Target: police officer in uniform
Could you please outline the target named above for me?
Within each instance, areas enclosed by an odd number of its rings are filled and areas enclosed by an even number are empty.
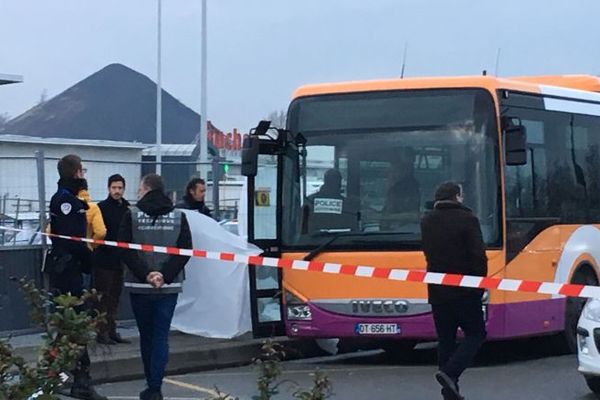
[[[128,268],[124,280],[124,286],[129,291],[131,303],[140,334],[140,347],[146,380],[147,388],[140,393],[140,400],[163,400],[161,389],[169,352],[168,345],[169,331],[178,296],[181,291],[184,274],[184,267],[190,257],[131,250],[123,250],[123,260]],[[166,195],[162,178],[155,174],[148,174],[142,178],[139,188],[137,205],[126,212],[121,223],[118,236],[120,241],[192,249],[191,233],[184,213],[180,209],[175,209],[172,202]]]
[[[87,228],[86,217],[87,203],[77,197],[77,193],[85,186],[84,171],[80,156],[70,154],[60,159],[57,166],[60,178],[57,191],[51,198],[50,207],[51,233],[70,236],[85,237]],[[80,296],[83,291],[83,273],[90,273],[91,265],[91,251],[85,243],[76,241],[54,238],[51,252],[54,262],[47,266],[45,271],[49,276],[51,291],[56,294],[65,294],[69,293],[74,296]],[[74,380],[70,393],[72,397],[89,400],[106,400],[105,396],[98,395],[91,384],[90,369],[90,360],[86,346],[73,372]]]
[[[316,233],[325,230],[357,230],[359,218],[358,206],[351,201],[345,198],[341,193],[342,176],[337,169],[328,169],[324,175],[324,181],[319,191],[307,197],[303,213],[303,233]]]

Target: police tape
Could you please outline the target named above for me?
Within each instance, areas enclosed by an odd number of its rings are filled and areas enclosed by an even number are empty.
[[[341,264],[316,261],[309,261],[270,257],[241,255],[233,253],[181,248],[148,244],[140,244],[115,241],[101,240],[39,232],[35,233],[50,237],[133,250],[233,262],[259,266],[273,267],[283,269],[353,276],[365,278],[375,278],[396,281],[405,281],[448,286],[517,292],[524,292],[572,297],[600,298],[600,287],[585,285],[566,283],[537,281],[477,276],[431,272],[398,268],[391,268],[362,265]],[[0,226],[0,230],[24,232],[27,230]]]

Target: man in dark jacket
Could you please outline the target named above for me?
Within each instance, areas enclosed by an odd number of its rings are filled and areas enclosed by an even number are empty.
[[[85,238],[87,232],[86,211],[88,207],[87,203],[77,197],[77,193],[84,187],[85,183],[83,166],[80,156],[70,154],[59,160],[57,167],[60,178],[57,191],[52,197],[50,203],[50,219],[51,233]],[[90,250],[84,242],[54,238],[50,258],[57,261],[46,265],[46,272],[49,276],[50,290],[56,294],[70,294],[74,296],[81,296],[84,288],[82,274],[90,272],[92,260]],[[88,353],[85,346],[73,372],[74,380],[70,393],[72,397],[89,400],[105,400],[107,398],[96,393],[91,383],[90,370],[90,359]]]
[[[386,194],[384,206],[382,210],[381,229],[389,231],[400,230],[405,230],[404,225],[411,224],[419,224],[420,216],[421,195],[419,182],[414,176],[415,151],[410,147],[405,147],[398,151],[398,156],[393,162],[388,177],[389,188]]]
[[[427,271],[433,272],[483,276],[487,276],[487,257],[478,218],[463,204],[462,187],[455,182],[448,182],[439,186],[435,194],[434,210],[425,216],[421,222],[423,247],[427,262]],[[438,358],[439,370],[436,374],[436,378],[443,388],[442,393],[445,399],[462,399],[458,386],[459,377],[471,363],[486,337],[485,324],[482,307],[482,289],[464,288],[429,284],[428,288],[438,339]],[[461,327],[465,337],[461,344],[457,347],[456,342],[457,328]]]
[[[168,346],[169,331],[178,295],[182,288],[184,268],[190,257],[130,250],[123,250],[123,259],[129,270],[125,273],[124,285],[130,293],[131,303],[140,334],[140,346],[147,386],[140,394],[140,400],[162,400],[161,388],[169,353]],[[136,206],[127,211],[121,223],[118,237],[120,241],[192,249],[191,233],[184,213],[174,208],[171,201],[164,192],[164,186],[161,176],[154,174],[148,174],[141,179],[138,194],[139,201]]]
[[[186,194],[183,196],[181,201],[176,204],[176,208],[195,210],[207,216],[213,218],[210,209],[205,205],[206,186],[205,181],[200,178],[193,178],[188,183],[186,187]]]
[[[106,313],[106,323],[99,325],[97,341],[103,344],[130,343],[130,341],[122,338],[116,331],[116,317],[123,284],[123,265],[117,248],[108,246],[100,246],[94,250],[94,262],[93,275],[94,287],[102,295],[99,307],[100,311]],[[118,174],[108,177],[108,187],[109,195],[106,199],[98,203],[107,231],[105,240],[116,241],[121,221],[130,204],[123,196],[126,184],[124,178]]]

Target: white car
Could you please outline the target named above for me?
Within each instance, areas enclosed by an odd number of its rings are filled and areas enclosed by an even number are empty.
[[[600,299],[590,299],[585,306],[579,320],[577,329],[578,335],[578,352],[579,370],[583,375],[589,388],[600,398],[600,353],[599,349],[600,345]]]

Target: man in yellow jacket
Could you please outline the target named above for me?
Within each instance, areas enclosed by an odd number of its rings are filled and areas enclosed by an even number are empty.
[[[106,235],[106,227],[100,210],[97,203],[91,201],[91,198],[87,186],[87,181],[85,181],[85,186],[78,192],[77,197],[81,200],[87,203],[89,207],[86,211],[87,229],[87,238],[98,240],[104,239]],[[92,251],[98,245],[88,244],[88,245]]]
[[[90,195],[88,191],[87,179],[82,179],[82,186],[77,194],[77,197],[88,205],[88,209],[86,211],[86,216],[87,228],[86,237],[89,239],[103,240],[106,235],[106,227],[101,212],[97,203],[91,201]],[[84,287],[89,290],[94,286],[92,279],[93,274],[84,274]],[[87,245],[89,249],[93,251],[98,245],[88,243]]]

